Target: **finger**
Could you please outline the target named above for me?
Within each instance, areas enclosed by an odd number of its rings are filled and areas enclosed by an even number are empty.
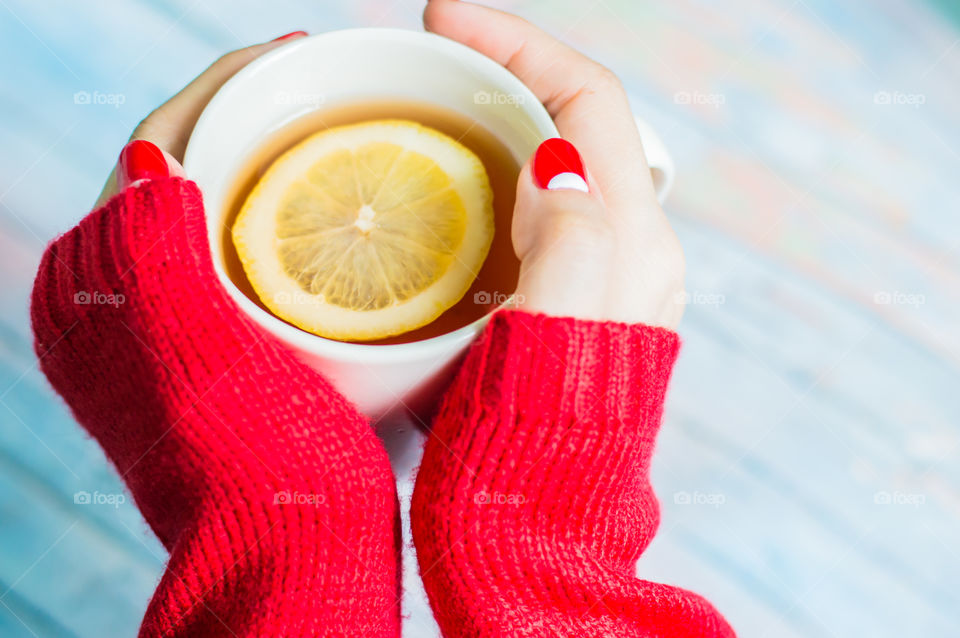
[[[183,167],[171,156],[152,143],[146,140],[134,140],[126,145],[120,155],[116,169],[117,185],[120,190],[147,180],[184,175]]]
[[[98,208],[117,193],[130,186],[136,186],[147,180],[168,177],[185,177],[185,172],[181,164],[171,155],[147,140],[133,140],[122,149],[117,162],[93,208]]]
[[[637,205],[639,196],[647,202],[655,202],[655,194],[637,128],[625,93],[619,81],[609,70],[560,42],[519,17],[478,5],[452,0],[431,0],[425,9],[424,24],[429,31],[454,39],[486,55],[503,65],[529,87],[553,117],[562,136],[577,145],[611,208],[621,204]]]
[[[166,161],[169,176],[185,176],[181,165],[187,142],[202,111],[219,88],[241,68],[260,55],[292,40],[308,35],[303,31],[296,31],[269,42],[234,51],[221,57],[203,73],[167,102],[156,109],[141,122],[130,137],[130,141],[145,140],[154,144]],[[117,165],[108,177],[95,205],[99,207],[120,190],[136,180],[131,180]],[[131,152],[129,144],[121,153],[121,164],[125,154],[134,154],[138,159],[149,163],[150,152],[136,150]]]
[[[581,220],[592,225],[594,218],[599,218],[600,223],[605,223],[604,204],[595,187],[591,190],[590,183],[581,155],[571,143],[561,138],[553,138],[542,143],[532,158],[524,166],[518,179],[517,194],[512,230],[512,239],[518,258],[522,261],[529,257],[530,253],[551,242],[544,235],[562,235],[566,232],[557,228],[562,225],[551,211],[563,209],[571,211],[573,223]]]
[[[219,88],[238,71],[261,55],[307,34],[301,30],[272,41],[233,51],[224,55],[211,65],[199,76],[167,102],[159,107],[144,119],[134,132],[130,139],[147,139],[168,153],[178,162],[182,161],[187,142],[202,111]]]
[[[560,316],[578,316],[584,318],[601,318],[607,305],[607,287],[614,232],[599,194],[594,190],[583,190],[591,181],[582,168],[582,163],[567,161],[569,157],[555,157],[541,146],[532,160],[524,166],[518,180],[517,197],[512,229],[513,246],[521,262],[521,270],[516,291],[515,304],[526,310]]]

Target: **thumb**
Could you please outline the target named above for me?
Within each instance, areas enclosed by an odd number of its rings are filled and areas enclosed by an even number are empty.
[[[561,138],[552,138],[543,142],[522,170],[519,178],[512,231],[512,240],[518,257],[522,262],[532,251],[541,250],[561,237],[573,227],[601,222],[594,218],[602,218],[603,205],[596,184],[592,184],[579,153],[571,143]]]
[[[512,242],[516,253],[521,262],[521,271],[515,300],[517,305],[531,311],[588,318],[601,313],[606,301],[606,285],[614,241],[614,229],[601,196],[573,145],[558,137],[543,143],[521,172],[518,182],[517,196],[512,227]]]
[[[107,182],[93,209],[101,207],[114,195],[129,186],[138,185],[146,180],[168,177],[185,177],[185,171],[179,161],[170,154],[148,140],[139,139],[130,141],[122,150],[116,165],[108,177]]]
[[[155,179],[166,177],[182,177],[186,175],[181,163],[170,154],[148,140],[138,139],[128,143],[121,152],[118,160],[116,177],[118,189],[122,190],[131,185],[135,185],[144,180]]]

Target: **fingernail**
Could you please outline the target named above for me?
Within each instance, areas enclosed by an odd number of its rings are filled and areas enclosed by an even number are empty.
[[[536,151],[533,163],[533,171],[535,180],[540,188],[549,190],[570,189],[589,193],[583,162],[577,149],[569,142],[561,138],[552,138],[543,142]]]
[[[134,140],[125,146],[119,157],[117,173],[118,187],[122,190],[134,182],[141,180],[168,177],[170,173],[166,158],[158,147],[152,143],[145,140]]]
[[[295,38],[308,35],[307,31],[299,30],[278,37],[270,42],[276,42]]]

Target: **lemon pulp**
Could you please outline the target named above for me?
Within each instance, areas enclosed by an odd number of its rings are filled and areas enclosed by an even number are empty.
[[[233,240],[247,276],[262,302],[277,316],[311,333],[343,340],[372,340],[406,332],[431,322],[465,295],[488,253],[493,236],[492,190],[481,160],[459,142],[431,128],[407,120],[378,120],[328,129],[311,136],[276,159],[251,192],[233,226]]]

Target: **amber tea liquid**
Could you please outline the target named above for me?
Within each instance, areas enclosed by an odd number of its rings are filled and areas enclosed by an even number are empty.
[[[476,154],[484,165],[492,188],[495,219],[495,233],[489,253],[476,279],[469,290],[459,302],[430,324],[398,336],[365,343],[384,344],[418,341],[447,333],[469,324],[486,314],[516,289],[520,265],[512,248],[510,230],[520,166],[507,147],[491,133],[466,116],[445,108],[418,102],[385,99],[360,102],[316,111],[301,117],[277,131],[245,160],[226,199],[227,206],[222,243],[225,264],[228,275],[245,295],[266,310],[246,277],[231,238],[232,226],[250,192],[273,161],[309,135],[331,127],[379,119],[395,118],[412,120],[433,128],[457,140]]]

